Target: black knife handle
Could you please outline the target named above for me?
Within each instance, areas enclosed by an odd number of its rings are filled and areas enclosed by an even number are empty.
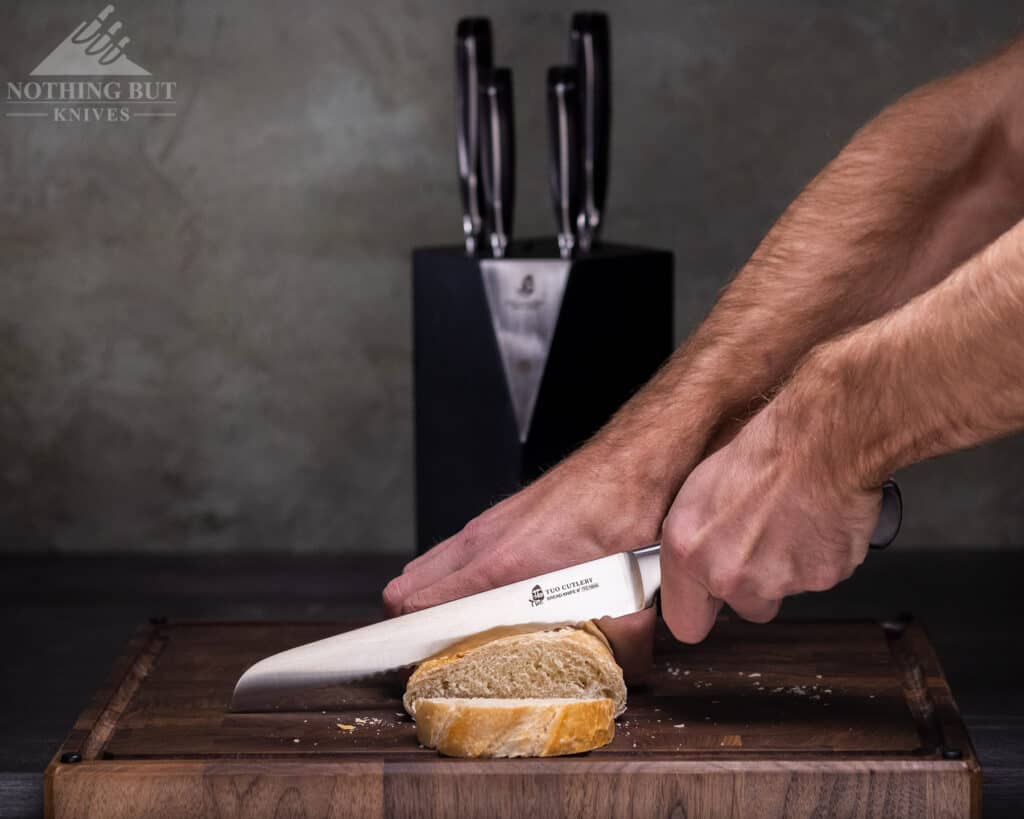
[[[512,72],[507,68],[495,68],[481,84],[481,135],[482,177],[488,217],[487,224],[492,252],[495,258],[503,258],[511,237],[515,197],[515,159],[513,95]]]
[[[869,542],[871,549],[884,549],[894,541],[901,527],[903,509],[902,496],[898,485],[894,479],[888,479],[881,487],[882,495],[879,519]]]
[[[580,110],[583,177],[583,198],[582,207],[586,227],[581,235],[581,247],[586,250],[602,229],[608,183],[611,106],[611,62],[609,21],[606,14],[597,12],[573,14],[570,33],[570,49],[571,61],[578,69],[580,92]]]
[[[460,191],[463,208],[463,229],[467,253],[475,253],[484,228],[485,207],[480,180],[480,79],[491,71],[493,60],[491,25],[487,18],[463,18],[457,23],[455,40],[457,157]]]
[[[578,72],[574,66],[556,66],[548,69],[547,80],[547,99],[550,148],[550,183],[557,229],[560,253],[563,258],[570,258],[575,247],[577,223],[581,215],[581,169],[579,159],[579,103]]]

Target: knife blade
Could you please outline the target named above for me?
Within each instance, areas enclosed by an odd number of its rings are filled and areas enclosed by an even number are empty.
[[[491,71],[481,85],[481,148],[483,185],[488,217],[487,226],[492,253],[495,258],[504,258],[511,236],[515,196],[515,150],[512,71],[507,68],[498,68]]]
[[[474,255],[483,232],[485,211],[480,176],[480,81],[493,67],[491,22],[486,18],[463,18],[457,23],[455,49],[456,71],[456,116],[457,158],[460,192],[463,208],[463,230],[467,254]]]
[[[573,14],[570,31],[570,48],[571,62],[577,67],[580,89],[580,126],[583,161],[583,193],[582,210],[584,228],[580,236],[581,249],[587,251],[602,229],[608,182],[611,104],[610,80],[611,76],[610,32],[607,14],[598,12],[584,12]]]
[[[313,642],[267,657],[247,669],[236,684],[231,703],[231,711],[273,711],[282,700],[299,693],[341,685],[414,664],[465,638],[498,626],[528,624],[551,626],[632,614],[652,605],[661,584],[660,544],[596,559]],[[885,548],[897,535],[902,517],[902,499],[896,482],[889,480],[882,488],[879,518],[869,544],[874,548]]]
[[[239,679],[230,704],[233,711],[269,711],[285,697],[296,692],[342,684],[417,663],[457,641],[488,629],[510,624],[538,624],[548,626],[629,614],[650,606],[660,585],[659,546],[597,559],[361,628],[273,655],[253,665]]]
[[[562,258],[570,258],[575,245],[578,222],[582,216],[581,209],[579,147],[579,103],[578,72],[574,66],[555,66],[548,69],[547,80],[547,97],[550,151],[550,182],[557,228],[559,250]]]

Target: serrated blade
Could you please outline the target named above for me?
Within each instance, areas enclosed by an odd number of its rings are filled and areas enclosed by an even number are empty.
[[[266,658],[249,668],[237,682],[231,704],[231,711],[272,711],[295,693],[337,686],[419,662],[461,639],[498,626],[525,624],[549,625],[579,622],[606,616],[617,617],[639,611],[649,605],[660,582],[657,546],[641,550],[613,555],[535,577],[284,651]]]

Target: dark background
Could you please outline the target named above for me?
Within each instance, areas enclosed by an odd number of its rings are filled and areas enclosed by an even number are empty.
[[[493,17],[497,60],[515,68],[519,150],[517,234],[551,233],[542,91],[545,66],[565,60],[568,20],[577,4],[536,0],[492,3],[307,0],[122,2],[115,13],[133,39],[127,54],[161,80],[178,82],[177,117],[105,125],[0,118],[0,545],[9,552],[413,552],[409,249],[460,240],[453,146],[452,34],[457,17],[478,12]],[[614,116],[607,238],[671,248],[677,261],[676,335],[686,336],[785,205],[866,119],[907,89],[970,64],[1023,26],[1019,3],[953,0],[882,3],[667,1],[604,3],[613,23]],[[909,511],[901,544],[1005,545],[1024,537],[1024,441],[1017,439],[915,468],[902,478]],[[22,80],[72,28],[102,8],[102,0],[4,1],[0,34],[0,80]]]

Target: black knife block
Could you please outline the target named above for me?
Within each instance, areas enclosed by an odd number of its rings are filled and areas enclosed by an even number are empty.
[[[651,376],[673,350],[673,256],[667,251],[602,243],[571,261],[558,317],[525,441],[516,415],[484,283],[480,258],[467,256],[463,247],[422,248],[413,252],[413,306],[417,537],[421,553],[454,533],[484,509],[528,483],[583,443]],[[512,262],[559,258],[554,239],[514,242],[505,258]]]

